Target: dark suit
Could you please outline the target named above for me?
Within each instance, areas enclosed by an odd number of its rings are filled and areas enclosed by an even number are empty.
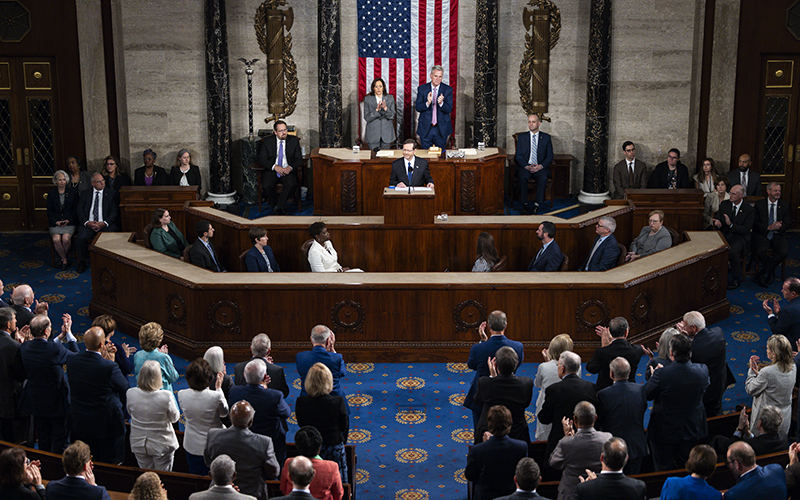
[[[540,255],[537,253],[532,260],[528,267],[528,271],[550,272],[559,271],[564,259],[564,255],[561,251],[559,246],[555,240],[554,239]]]
[[[647,186],[647,188],[656,189],[669,189],[670,185],[668,177],[669,173],[669,164],[665,161],[658,164],[650,175]],[[676,166],[676,170],[675,189],[689,189],[693,188],[693,180],[690,178],[687,167],[679,161]]]
[[[49,223],[49,227],[55,227],[57,221],[67,220],[70,222],[66,225],[76,225],[77,221],[76,210],[77,210],[79,195],[78,191],[67,185],[64,192],[65,198],[63,208],[60,204],[60,200],[58,188],[54,188],[48,193],[47,202],[47,214]]]
[[[527,456],[528,448],[528,443],[505,436],[501,438],[492,437],[487,441],[472,447],[468,452],[466,468],[464,473],[466,478],[473,483],[473,500],[488,500],[513,493],[516,488],[513,480],[516,466],[519,460]]]
[[[433,143],[444,150],[448,138],[453,132],[450,113],[453,107],[453,88],[442,82],[438,88],[437,99],[433,100],[428,107],[427,102],[427,95],[432,92],[432,84],[429,82],[418,86],[415,104],[415,109],[419,113],[418,120],[417,135],[419,136],[422,149],[428,149]],[[434,107],[437,113],[437,125],[432,127],[432,120]],[[444,96],[442,104],[438,104],[439,95]]]
[[[22,396],[22,382],[26,379],[18,359],[20,344],[8,332],[0,331],[0,401],[4,401],[0,406],[0,438],[5,441],[16,442],[27,438],[29,417],[22,418],[19,411],[19,403]]]
[[[245,255],[245,265],[247,272],[267,272],[268,268],[263,256],[254,245]],[[272,272],[280,272],[280,268],[276,260],[273,252],[270,246],[268,245],[264,247],[264,252],[269,260]]]
[[[597,474],[597,479],[581,483],[577,486],[578,500],[645,500],[647,497],[647,489],[645,484],[642,480],[626,477],[623,473]]]
[[[762,265],[760,274],[764,276],[774,276],[775,269],[788,254],[788,241],[786,237],[786,231],[791,227],[792,221],[788,201],[781,199],[777,199],[776,220],[782,222],[781,230],[773,231],[771,235],[768,229],[769,223],[769,199],[765,198],[756,202],[754,206],[755,216],[752,234],[753,242],[753,250]],[[771,249],[773,253],[770,257],[767,252]]]
[[[518,439],[527,443],[531,441],[528,425],[526,420],[525,411],[530,405],[532,398],[533,380],[528,377],[518,377],[513,374],[509,376],[499,375],[493,378],[489,377],[481,377],[478,381],[473,401],[475,405],[482,405],[482,410],[478,425],[474,433],[475,445],[483,441],[483,433],[488,430],[487,421],[487,415],[490,408],[496,405],[504,405],[512,414],[512,426],[509,434],[511,438]]]
[[[778,464],[769,464],[765,466],[756,466],[756,468],[740,477],[738,482],[726,492],[724,496],[725,500],[769,500],[782,499],[786,498],[786,477],[783,468]]]
[[[280,464],[286,459],[286,427],[285,422],[291,412],[281,393],[273,389],[266,389],[259,385],[249,384],[242,386],[234,386],[230,388],[229,403],[230,408],[234,403],[243,400],[249,402],[255,411],[255,416],[250,430],[255,433],[268,436],[272,439],[276,458]]]
[[[429,169],[428,161],[422,158],[414,157],[413,170],[410,184],[409,185],[407,162],[404,158],[396,160],[392,162],[392,170],[389,185],[394,186],[401,182],[408,186],[416,187],[423,186],[433,182]]]
[[[81,192],[78,203],[77,212],[77,228],[75,236],[76,242],[76,250],[78,257],[79,263],[85,263],[88,255],[88,246],[98,233],[85,225],[86,222],[92,219],[92,206],[95,189],[87,189]],[[102,192],[101,198],[102,214],[102,219],[108,225],[99,232],[113,232],[119,230],[115,223],[118,219],[118,207],[117,192],[107,186]]]
[[[625,189],[643,189],[647,187],[648,179],[647,166],[642,160],[634,159],[634,176],[633,183],[630,182],[630,178],[627,159],[623,159],[613,167],[613,182],[614,186],[613,199],[621,199],[625,198]]]
[[[489,376],[488,357],[494,357],[496,352],[502,347],[507,346],[512,347],[517,354],[520,366],[524,359],[524,352],[522,343],[508,339],[505,335],[492,335],[484,342],[479,342],[471,347],[467,364],[470,369],[475,370],[474,376],[463,403],[465,407],[473,410],[473,428],[477,428],[482,408],[474,404],[473,400],[477,384],[479,378]]]
[[[496,498],[495,500],[527,500],[532,499],[547,500],[551,500],[541,496],[535,491],[528,492],[522,491],[516,491],[510,495]]]
[[[774,315],[768,318],[768,321],[772,334],[780,334],[786,336],[789,340],[792,346],[796,346],[796,342],[800,337],[800,298],[796,298],[783,304],[777,316]]]
[[[733,216],[734,206],[730,200],[726,200],[721,202],[715,218],[721,222],[720,232],[721,231],[730,245],[729,255],[730,271],[732,279],[742,281],[742,272],[740,259],[741,255],[749,251],[751,243],[751,231],[753,227],[755,219],[755,209],[742,200],[736,217]],[[726,224],[725,217],[726,213],[731,221],[731,225]]]
[[[215,255],[216,259],[216,264],[208,250],[199,237],[192,245],[189,251],[189,257],[193,265],[205,268],[213,272],[219,272],[226,271],[220,259],[220,257],[210,239],[209,239],[208,243]]]
[[[259,359],[265,362],[267,369],[267,373],[270,377],[270,383],[268,384],[268,388],[278,390],[283,394],[284,398],[288,397],[290,390],[287,384],[284,372],[284,368],[281,366],[267,362],[264,358],[256,357],[250,358],[250,360],[238,363],[234,366],[234,381],[235,385],[246,385],[246,381],[244,377],[244,369],[247,363],[252,360]]]
[[[264,168],[262,175],[262,186],[270,205],[284,210],[289,195],[294,192],[298,182],[297,172],[303,165],[302,149],[298,138],[292,135],[287,135],[284,145],[284,158],[288,166],[292,168],[291,172],[279,178],[273,168],[278,158],[278,143],[277,136],[272,135],[263,139],[259,150],[258,161]],[[278,197],[275,192],[275,185],[280,182],[283,186],[283,190]]]
[[[674,362],[673,364],[656,370],[645,386],[647,398],[654,401],[648,428],[648,439],[656,470],[669,470],[683,467],[691,448],[707,435],[707,426],[705,412],[703,405],[703,395],[709,385],[708,369],[705,365],[688,362]]]
[[[80,439],[89,445],[96,461],[112,463],[124,463],[124,440],[126,431],[123,410],[125,395],[129,385],[116,363],[105,359],[96,352],[84,351],[76,355],[67,357],[66,364],[70,382],[71,400],[69,415],[73,441]]]
[[[76,342],[68,342],[68,348],[61,344],[39,337],[26,342],[20,347],[19,356],[27,383],[25,388],[39,441],[39,449],[59,454],[66,448],[68,439],[66,420],[69,404],[69,384],[61,366],[66,363],[67,358],[79,352]]]
[[[631,474],[638,474],[642,459],[648,454],[644,422],[644,416],[647,409],[647,398],[644,386],[626,380],[616,382],[612,385],[598,392],[599,406],[597,410],[599,428],[616,436],[624,439],[628,447],[629,458],[625,472]]]
[[[636,372],[639,362],[643,354],[641,346],[635,346],[631,344],[624,338],[615,338],[609,345],[602,347],[596,349],[591,359],[586,365],[586,371],[593,374],[598,374],[596,385],[597,392],[612,385],[613,382],[610,376],[610,363],[617,357],[623,357],[629,362],[631,369],[629,377],[629,382],[635,382]]]
[[[59,480],[49,482],[46,487],[46,495],[49,500],[111,500],[106,488],[102,486],[89,484],[85,479],[78,477],[70,476],[66,476]]]
[[[329,352],[322,346],[314,346],[311,351],[307,351],[299,352],[296,356],[296,368],[300,376],[302,387],[300,396],[307,395],[304,385],[305,378],[308,371],[315,363],[321,363],[327,366],[331,370],[333,377],[333,389],[331,394],[341,396],[346,399],[345,395],[341,389],[340,382],[347,374],[347,370],[341,354],[337,353]]]
[[[10,306],[14,309],[17,322],[17,328],[21,328],[25,326],[29,325],[30,321],[35,317],[35,314],[27,307],[15,304],[15,305]]]
[[[760,174],[749,168],[747,174],[747,186],[745,196],[762,196],[762,189],[760,179]],[[734,168],[727,173],[727,176],[730,182],[730,186],[741,185],[741,174],[739,168]]]
[[[273,500],[316,500],[310,493],[303,491],[293,491],[289,494],[284,496],[278,497],[273,498]]]
[[[727,450],[730,445],[737,441],[744,441],[752,447],[756,457],[760,456],[785,451],[788,449],[789,445],[787,437],[778,433],[771,433],[769,434],[761,434],[750,438],[742,439],[742,437],[734,435],[729,437],[718,435],[714,436],[709,439],[709,444],[714,448],[717,453],[719,462],[725,461]]]
[[[151,186],[163,186],[172,185],[171,180],[165,169],[159,166],[153,165],[153,177]],[[134,186],[146,186],[145,181],[145,176],[146,166],[138,167],[134,172]]]
[[[703,400],[707,418],[721,414],[721,403],[724,392],[728,384],[727,380],[728,374],[725,336],[720,327],[711,327],[699,331],[692,340],[692,364],[703,364],[707,366],[710,380],[710,384],[706,390]]]
[[[524,206],[528,205],[527,201],[528,181],[532,176],[537,183],[537,190],[535,204],[540,205],[543,203],[546,189],[547,179],[550,175],[549,167],[553,160],[554,156],[552,142],[550,135],[541,131],[538,132],[536,159],[536,164],[542,165],[543,169],[535,173],[530,172],[523,167],[530,165],[531,147],[531,133],[529,130],[527,134],[520,134],[517,140],[515,156],[518,187],[520,190],[520,198],[521,202]]]
[[[254,433],[248,429],[242,429],[235,427],[224,429],[209,429],[204,457],[206,465],[210,465],[215,458],[222,454],[228,455],[236,464],[236,476],[234,483],[240,488],[240,492],[249,495],[254,496],[260,500],[267,500],[267,489],[263,478],[274,479],[279,479],[280,467],[275,457],[272,441],[269,437]]]
[[[198,194],[201,190],[202,182],[202,176],[198,165],[190,165],[189,171],[186,172],[186,178],[189,186],[197,186]],[[170,180],[172,185],[176,186],[180,186],[180,182],[183,175],[179,166],[172,166],[170,173]]]
[[[564,435],[561,423],[563,417],[572,418],[576,404],[586,400],[597,407],[599,402],[594,383],[579,378],[575,373],[565,375],[561,381],[550,386],[545,391],[545,401],[537,417],[543,424],[552,424],[545,455],[548,459],[558,443]]]
[[[579,269],[579,271],[605,271],[616,266],[619,257],[620,251],[617,240],[611,233],[600,245],[592,256],[591,251]],[[592,249],[596,244],[600,236],[597,236],[592,245]],[[589,260],[591,257],[591,263]]]

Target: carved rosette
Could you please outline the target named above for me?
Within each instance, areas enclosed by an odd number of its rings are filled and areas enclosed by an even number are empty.
[[[185,328],[187,315],[187,310],[185,300],[180,295],[172,293],[166,296],[167,312],[168,323],[175,323]]]
[[[227,332],[237,335],[241,334],[242,311],[237,304],[227,300],[223,300],[217,302],[210,307],[208,311],[208,320],[213,334],[221,334]]]
[[[475,170],[461,170],[460,208],[461,212],[476,212],[476,201]]]
[[[720,268],[716,266],[711,266],[706,271],[702,280],[703,296],[704,298],[714,294],[719,290],[721,278]]]
[[[453,316],[457,332],[461,332],[476,329],[487,316],[487,308],[481,303],[474,300],[466,300],[457,305],[453,312]]]
[[[607,324],[610,320],[610,308],[603,302],[595,299],[584,302],[580,305],[576,312],[576,319],[578,327],[578,331],[594,331],[596,327],[602,324]]]
[[[342,212],[347,213],[356,213],[357,209],[357,173],[353,170],[343,170],[341,173],[341,204]]]
[[[636,326],[645,324],[649,322],[652,308],[652,303],[653,301],[651,296],[647,291],[638,295],[631,305],[631,320],[632,326]]]
[[[365,313],[363,308],[360,303],[348,300],[337,303],[334,307],[331,312],[332,323],[335,331],[363,332]]]
[[[98,270],[99,284],[99,291],[101,295],[106,296],[116,301],[117,282],[116,278],[112,271],[107,267],[102,267]]]

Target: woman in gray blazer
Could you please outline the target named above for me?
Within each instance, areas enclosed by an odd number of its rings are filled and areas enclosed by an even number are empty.
[[[672,242],[672,238],[668,230],[663,226],[664,214],[661,210],[655,210],[649,213],[648,226],[644,227],[637,238],[631,244],[630,249],[625,258],[625,262],[630,262],[637,259],[671,247]]]
[[[386,94],[386,86],[383,79],[379,78],[372,81],[371,92],[364,97],[364,116],[366,123],[365,139],[371,149],[386,149],[392,147],[396,139],[396,134],[393,123],[395,116],[395,102],[393,96]]]

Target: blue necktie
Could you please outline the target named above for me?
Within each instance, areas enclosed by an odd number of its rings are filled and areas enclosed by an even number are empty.
[[[531,152],[529,162],[530,165],[538,164],[538,150],[537,152],[538,145],[537,136],[534,132],[531,136]]]
[[[409,162],[408,165],[408,186],[411,186],[411,180],[413,173],[411,162]]]
[[[216,258],[215,253],[209,241],[206,245],[210,254],[211,255],[217,269],[217,272],[221,272],[221,270]]]
[[[279,145],[277,162],[276,164],[281,167],[283,167],[283,158],[284,154],[283,145],[283,141],[279,139]],[[275,173],[279,179],[282,175],[278,172]]]

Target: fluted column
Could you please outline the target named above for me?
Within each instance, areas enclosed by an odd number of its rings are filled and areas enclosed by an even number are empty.
[[[319,104],[319,147],[339,147],[343,146],[342,137],[342,95],[341,72],[341,45],[340,0],[318,0],[318,30],[319,50],[318,54]]]
[[[484,142],[487,147],[495,147],[497,143],[497,98],[498,76],[498,50],[497,46],[498,32],[498,0],[477,0],[476,5],[475,75],[474,143],[476,147],[478,142]]]

